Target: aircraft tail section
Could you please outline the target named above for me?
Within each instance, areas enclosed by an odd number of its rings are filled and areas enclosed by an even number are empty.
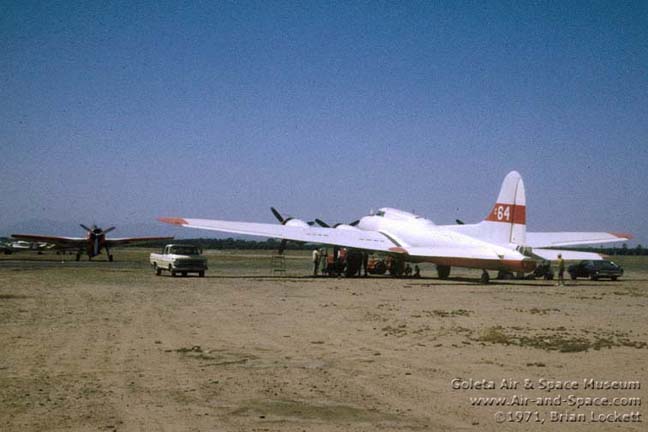
[[[523,180],[517,171],[512,171],[505,177],[496,201],[491,210],[483,221],[477,224],[452,226],[451,229],[455,230],[488,242],[505,245],[511,244],[526,245],[526,200]]]
[[[490,236],[491,240],[497,243],[511,243],[521,245],[526,244],[526,200],[524,184],[521,175],[516,171],[512,171],[505,178],[503,182],[496,202],[491,211],[480,225],[482,225],[484,230],[484,234]]]

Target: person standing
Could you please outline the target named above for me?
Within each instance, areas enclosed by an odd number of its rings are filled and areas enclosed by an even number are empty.
[[[565,285],[564,281],[564,277],[565,265],[563,257],[562,259],[562,254],[558,254],[558,286],[563,286]]]
[[[321,255],[319,250],[318,249],[314,249],[312,253],[313,269],[313,276],[317,276],[320,263],[320,261]]]
[[[368,269],[369,257],[369,253],[365,251],[362,254],[362,267],[364,274],[363,276],[366,277],[368,276]]]

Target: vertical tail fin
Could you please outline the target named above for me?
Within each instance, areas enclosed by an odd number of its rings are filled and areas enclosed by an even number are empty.
[[[506,244],[511,243],[520,245],[524,245],[526,241],[526,201],[524,185],[522,178],[517,171],[512,171],[505,178],[503,182],[496,202],[493,208],[484,221],[479,224],[484,237],[493,242],[501,244]]]

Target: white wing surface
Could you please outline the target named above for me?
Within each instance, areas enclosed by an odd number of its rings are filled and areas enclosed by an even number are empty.
[[[272,224],[241,222],[201,219],[177,218],[158,218],[163,222],[193,228],[298,241],[313,243],[334,245],[352,248],[408,255],[412,261],[424,261],[444,265],[488,269],[510,268],[519,271],[532,271],[536,263],[514,250],[493,246],[433,247],[418,248],[399,243],[386,233],[356,229],[323,228],[306,226],[291,226]]]
[[[526,245],[533,248],[552,247],[579,245],[596,244],[622,241],[632,239],[632,235],[620,233],[602,232],[526,232]]]
[[[600,260],[605,259],[605,256],[601,254],[590,252],[585,252],[565,250],[542,249],[536,248],[532,250],[533,254],[538,256],[546,260],[554,261],[558,259],[558,255],[561,254],[564,260]]]
[[[176,218],[158,218],[162,222],[179,225],[186,227],[232,233],[290,240],[303,242],[335,245],[352,248],[389,252],[405,252],[402,250],[397,250],[400,246],[381,233],[374,231],[352,230],[329,228],[288,226],[275,224],[240,222],[204,219]]]

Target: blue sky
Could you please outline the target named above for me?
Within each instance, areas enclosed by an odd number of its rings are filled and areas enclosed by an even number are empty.
[[[513,168],[525,178],[529,230],[604,230],[633,232],[639,242],[648,243],[648,187],[648,2],[214,2],[88,3],[20,1],[0,3],[0,119],[2,227],[27,219],[108,224],[155,223],[156,216],[184,216],[272,222],[271,204],[294,216],[338,221],[352,220],[384,205],[415,211],[439,223],[452,223],[456,217],[472,222],[482,219],[494,201],[502,179]]]

